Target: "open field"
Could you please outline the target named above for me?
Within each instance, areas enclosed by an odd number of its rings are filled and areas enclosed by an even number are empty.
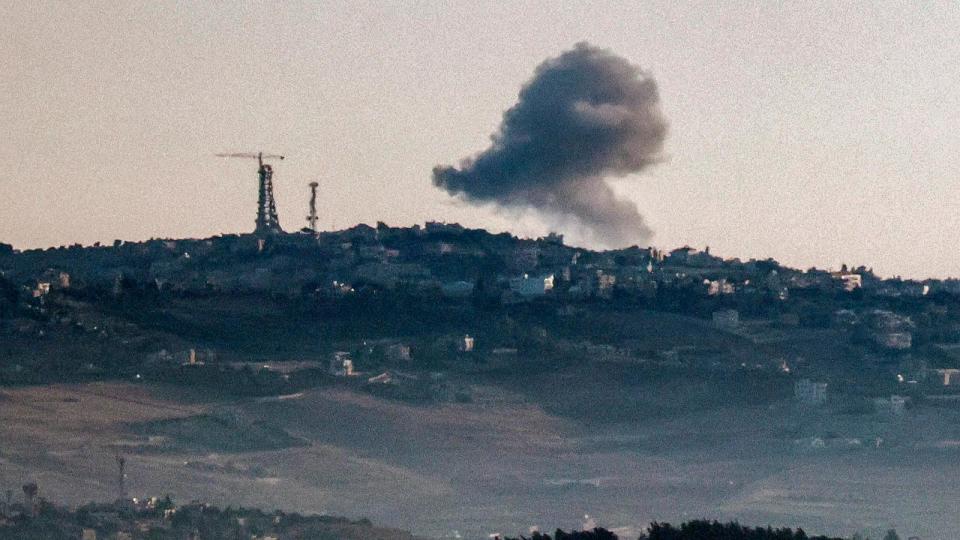
[[[171,388],[104,383],[5,389],[0,396],[0,486],[10,490],[31,479],[39,483],[43,496],[69,503],[111,499],[117,494],[113,449],[121,447],[128,460],[128,487],[131,494],[170,494],[182,501],[200,499],[221,505],[241,505],[370,518],[375,522],[437,537],[459,534],[475,539],[496,531],[516,533],[534,525],[574,527],[588,514],[605,526],[634,531],[651,519],[672,520],[697,517],[738,518],[751,523],[801,525],[812,531],[849,534],[858,529],[893,527],[926,538],[943,538],[959,525],[953,502],[960,498],[958,449],[948,447],[921,451],[905,443],[886,449],[810,450],[793,441],[818,426],[783,408],[730,408],[665,420],[592,426],[549,415],[529,399],[501,390],[487,389],[475,403],[424,407],[400,404],[341,389],[312,390],[286,399],[204,400],[202,395]],[[185,429],[210,430],[210,418],[231,419],[217,428],[237,430],[228,437],[247,441],[245,448],[212,448],[197,444]],[[259,432],[244,430],[263,421],[299,442],[280,449],[257,450]],[[932,428],[931,422],[949,422],[949,414],[924,415],[920,410],[914,421],[941,437],[945,431]],[[175,421],[181,430],[151,436],[142,432],[143,425],[167,425]],[[840,430],[872,429],[855,418]],[[895,438],[903,426],[877,426]]]

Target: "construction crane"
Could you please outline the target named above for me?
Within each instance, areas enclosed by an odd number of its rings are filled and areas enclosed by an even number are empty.
[[[278,219],[273,191],[272,180],[273,171],[271,165],[264,163],[263,159],[284,159],[283,155],[272,154],[242,152],[238,153],[224,153],[214,154],[218,157],[229,158],[249,158],[257,159],[259,164],[258,172],[259,182],[259,190],[256,223],[254,234],[258,235],[277,234],[283,232]]]
[[[309,228],[313,233],[317,233],[317,223],[318,219],[316,207],[317,192],[318,182],[311,182],[309,185],[311,191],[311,195],[309,203],[309,214],[306,219],[308,223]]]

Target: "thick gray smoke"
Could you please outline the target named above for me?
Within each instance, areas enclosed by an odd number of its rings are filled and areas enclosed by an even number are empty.
[[[649,239],[650,231],[634,203],[617,197],[604,178],[633,174],[658,161],[668,127],[660,112],[656,82],[638,67],[609,51],[579,42],[573,49],[542,63],[521,90],[516,104],[505,113],[500,127],[488,149],[461,162],[459,168],[437,166],[433,171],[434,184],[467,201],[479,204],[491,203],[506,209],[534,209],[555,220],[570,221],[586,229],[595,240],[606,245],[624,245]]]

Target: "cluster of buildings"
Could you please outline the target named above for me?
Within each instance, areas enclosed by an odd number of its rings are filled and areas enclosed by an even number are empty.
[[[559,234],[532,240],[468,229],[456,224],[429,222],[420,227],[358,226],[343,231],[261,235],[229,235],[203,239],[166,240],[21,251],[0,248],[0,285],[13,286],[29,316],[11,311],[0,294],[0,317],[13,322],[5,327],[36,336],[44,331],[39,313],[65,325],[126,340],[119,322],[90,316],[61,301],[59,312],[50,306],[55,298],[121,298],[128,293],[195,297],[260,295],[304,301],[334,302],[370,294],[394,294],[441,305],[488,306],[543,305],[562,315],[572,315],[596,305],[672,311],[708,319],[716,330],[738,332],[757,319],[773,320],[781,327],[832,328],[889,355],[910,355],[931,343],[960,343],[960,315],[931,299],[942,294],[960,294],[960,281],[928,281],[880,280],[868,268],[843,268],[835,272],[813,269],[802,271],[784,267],[771,260],[724,259],[706,250],[684,247],[670,251],[636,247],[600,252],[565,245]],[[387,362],[398,366],[414,356],[409,343],[371,344]],[[349,376],[356,371],[355,358],[348,355],[332,359],[331,374]],[[202,365],[211,354],[196,352],[178,362]],[[451,350],[469,353],[476,344],[466,335]],[[940,363],[940,369],[960,368],[960,360]]]
[[[843,269],[838,272],[787,269],[772,261],[725,259],[687,246],[667,252],[652,248],[633,247],[600,253],[564,245],[562,236],[554,234],[534,240],[467,229],[455,224],[429,222],[424,225],[405,228],[360,225],[338,232],[278,234],[266,236],[230,235],[198,240],[159,240],[86,247],[76,246],[0,254],[0,272],[29,288],[32,296],[41,298],[58,288],[68,288],[74,283],[119,293],[131,285],[175,292],[216,293],[257,292],[293,296],[307,292],[334,297],[348,295],[369,287],[428,291],[452,298],[470,297],[481,291],[508,303],[550,296],[572,300],[597,297],[611,299],[616,293],[653,298],[662,288],[685,288],[713,298],[766,295],[785,300],[794,292],[815,290],[823,292],[867,290],[890,297],[920,296],[939,290],[960,291],[954,282],[915,282],[877,279],[867,268]]]
[[[181,505],[175,504],[169,497],[121,498],[111,503],[90,503],[74,509],[57,506],[45,500],[32,496],[25,499],[23,503],[0,502],[0,538],[75,538],[81,540],[132,540],[145,538],[199,540],[203,538],[242,538],[252,540],[278,540],[282,538],[331,538],[338,537],[361,538],[396,538],[400,540],[412,540],[411,534],[400,531],[376,527],[366,520],[352,520],[324,515],[303,515],[247,509],[220,508],[197,501]]]

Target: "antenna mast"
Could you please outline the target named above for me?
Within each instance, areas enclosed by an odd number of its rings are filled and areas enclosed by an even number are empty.
[[[283,233],[278,220],[273,191],[272,178],[273,174],[272,167],[268,164],[264,164],[262,160],[262,153],[258,154],[259,167],[258,171],[259,181],[259,187],[258,210],[256,221],[255,234],[260,234]]]
[[[316,182],[311,182],[309,186],[311,190],[311,195],[309,203],[309,214],[306,218],[310,229],[313,233],[317,233],[317,224],[318,218],[316,208],[317,191],[318,183]]]
[[[272,182],[273,171],[271,165],[264,163],[264,159],[276,158],[283,160],[285,156],[260,153],[232,153],[214,154],[219,157],[240,158],[254,158],[258,160],[258,169],[259,187],[256,223],[254,234],[259,235],[277,234],[283,232],[278,220]]]

